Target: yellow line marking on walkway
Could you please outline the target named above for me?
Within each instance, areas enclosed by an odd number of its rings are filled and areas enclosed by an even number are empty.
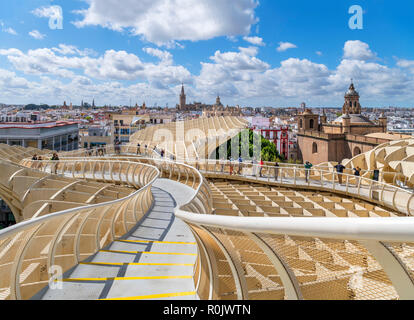
[[[194,266],[194,264],[189,264],[169,263],[114,263],[94,262],[82,262],[79,264],[84,265],[96,265],[115,266],[162,266]]]
[[[142,280],[159,280],[180,279],[191,279],[194,277],[192,276],[151,276],[147,277],[119,277],[97,278],[73,278],[63,279],[60,281],[65,282],[91,282],[110,281],[121,281]],[[56,280],[57,282],[60,280]]]
[[[189,253],[183,253],[165,252],[154,252],[136,251],[128,251],[110,250],[102,250],[99,252],[116,253],[135,254],[139,254],[139,253],[144,254],[148,254],[167,255],[182,255],[193,256],[197,256],[197,254]]]
[[[198,243],[194,242],[178,242],[160,241],[153,241],[135,240],[114,240],[117,242],[134,243],[149,243],[166,244],[178,244],[191,245],[195,245]]]
[[[196,295],[196,292],[182,292],[180,293],[172,293],[162,294],[158,294],[143,296],[129,297],[121,298],[117,298],[99,299],[102,300],[140,300],[157,299],[161,298],[180,297]]]

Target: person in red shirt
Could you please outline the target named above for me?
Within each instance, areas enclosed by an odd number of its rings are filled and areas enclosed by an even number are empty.
[[[259,166],[260,164],[260,169],[259,174],[261,178],[262,176],[262,172],[264,164],[263,160],[261,158],[260,162]]]

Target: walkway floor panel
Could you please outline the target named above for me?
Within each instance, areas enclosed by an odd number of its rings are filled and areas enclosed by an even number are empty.
[[[106,299],[170,299],[177,300],[189,299],[193,300],[197,298],[193,277],[194,265],[197,258],[197,246],[190,230],[184,222],[175,218],[174,209],[177,204],[187,199],[181,195],[176,197],[158,187],[153,187],[154,205],[152,210],[136,228],[123,238],[116,241],[76,267],[71,273],[64,276],[61,289],[52,290],[48,288],[34,298],[49,300],[64,299],[83,300]],[[174,183],[174,193],[189,194],[187,189],[181,184]],[[168,186],[166,189],[171,189],[172,185],[167,182]]]

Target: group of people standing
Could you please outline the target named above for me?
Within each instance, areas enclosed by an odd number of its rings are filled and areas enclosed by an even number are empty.
[[[346,167],[340,163],[336,165],[335,164],[334,168],[336,171],[338,177],[338,181],[341,186],[343,183],[343,177],[344,171]],[[311,169],[313,166],[309,161],[306,161],[304,166],[305,170],[305,179],[307,183],[309,182],[309,178]],[[354,176],[357,177],[357,185],[359,182],[359,178],[361,175],[362,170],[361,168],[357,166],[356,168],[353,168]]]
[[[231,157],[229,160],[229,174],[232,175],[236,174],[238,175],[242,175],[243,173],[244,161],[242,157],[240,156],[237,161],[238,162],[237,171],[237,172],[233,169],[235,169],[234,159]],[[259,177],[263,177],[263,173],[264,163],[263,159],[260,159],[260,161],[257,161],[254,157],[251,162],[252,166],[252,176],[257,176],[257,168],[259,168]],[[275,180],[279,179],[278,178],[279,170],[279,163],[276,162],[274,166],[275,170]],[[226,162],[223,158],[220,162],[221,168],[221,172],[224,173],[224,169]]]
[[[38,169],[42,167],[42,162],[40,161],[46,160],[36,154],[34,154],[32,158],[32,161],[36,161],[37,163],[36,168]],[[56,152],[52,154],[51,161],[60,161],[58,154]],[[57,174],[58,167],[58,163],[57,162],[54,166],[54,173]]]

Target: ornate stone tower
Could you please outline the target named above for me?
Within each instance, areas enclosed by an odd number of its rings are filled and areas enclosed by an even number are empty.
[[[314,114],[311,109],[306,109],[304,112],[297,117],[298,123],[298,130],[301,131],[319,131],[319,116],[318,114]]]
[[[359,102],[360,97],[358,92],[355,89],[353,82],[352,81],[348,91],[346,92],[345,97],[345,102],[343,108],[343,114],[361,114],[361,106]]]
[[[182,87],[180,97],[180,110],[184,110],[186,105],[186,97],[184,89],[184,85],[182,83]]]
[[[216,106],[218,106],[218,107],[222,105],[221,100],[219,94],[216,99]]]
[[[327,122],[327,116],[325,112],[325,109],[323,109],[323,112],[321,116],[320,117],[320,123],[322,124],[326,124]]]
[[[379,123],[382,127],[384,133],[386,133],[388,128],[388,120],[387,115],[386,117],[383,111],[379,119]]]

